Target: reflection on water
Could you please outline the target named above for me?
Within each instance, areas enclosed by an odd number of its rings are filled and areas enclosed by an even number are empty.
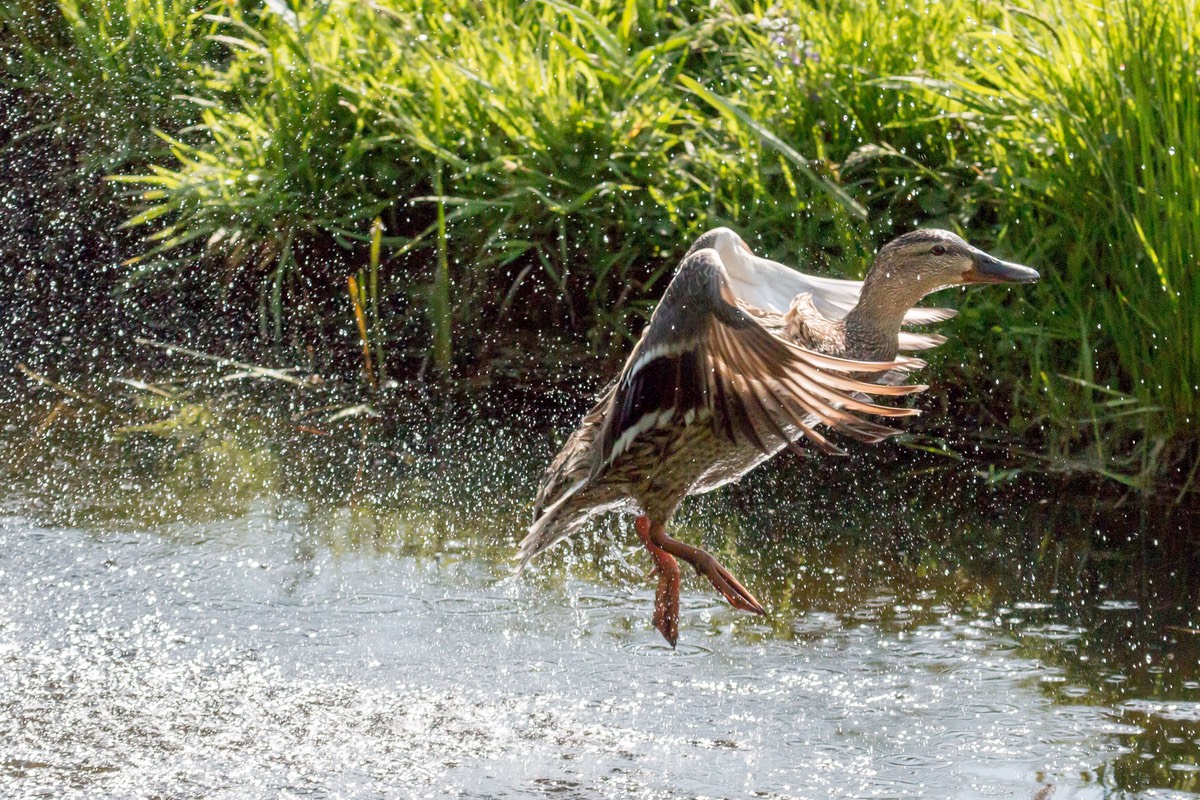
[[[681,517],[677,532],[719,553],[772,611],[766,620],[732,612],[700,580],[686,579],[680,649],[671,652],[650,625],[653,589],[646,562],[621,520],[603,523],[517,581],[508,577],[509,562],[548,443],[509,427],[451,442],[426,434],[424,449],[337,453],[306,462],[303,451],[239,449],[236,437],[185,446],[105,441],[33,454],[0,510],[0,714],[0,797],[171,797],[962,798],[1200,797],[1200,669],[1194,537],[1146,531],[1135,517],[1106,521],[1032,499],[997,498],[962,477],[925,482],[896,474],[864,486],[860,468],[784,464],[717,498],[698,498]]]

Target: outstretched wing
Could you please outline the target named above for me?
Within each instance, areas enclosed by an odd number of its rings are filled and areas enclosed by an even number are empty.
[[[704,247],[713,247],[720,255],[726,268],[730,286],[737,298],[757,308],[781,314],[786,313],[796,295],[812,294],[813,303],[823,316],[831,320],[843,319],[858,302],[863,286],[863,281],[839,279],[807,274],[786,265],[754,254],[740,237],[729,228],[714,228],[700,236],[687,255]],[[929,325],[953,318],[957,313],[954,309],[913,307],[906,312],[903,323],[906,327]],[[944,337],[934,334],[901,331],[898,336],[900,349],[905,351],[928,349],[945,341]]]
[[[754,318],[739,308],[722,261],[715,249],[698,249],[685,257],[615,386],[607,410],[597,428],[591,472],[593,477],[623,454],[642,434],[668,426],[710,423],[723,438],[773,453],[781,440],[793,445],[802,434],[827,453],[841,452],[815,429],[814,420],[837,431],[865,441],[877,441],[898,431],[856,415],[857,411],[891,418],[914,415],[916,410],[883,406],[853,396],[858,393],[897,396],[923,391],[925,386],[883,386],[850,378],[848,374],[877,374],[898,368],[914,369],[924,365],[919,359],[900,358],[892,362],[867,362],[834,358],[789,343],[771,334]]]

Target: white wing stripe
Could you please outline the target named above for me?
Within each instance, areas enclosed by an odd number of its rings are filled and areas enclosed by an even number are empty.
[[[630,384],[634,375],[647,364],[657,358],[678,355],[687,350],[694,348],[694,343],[683,341],[665,342],[647,349],[627,371],[624,380],[626,385]]]

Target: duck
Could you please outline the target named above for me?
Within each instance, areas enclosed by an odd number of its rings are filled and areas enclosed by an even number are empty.
[[[900,433],[892,421],[919,414],[918,409],[885,404],[884,398],[900,398],[925,391],[929,386],[907,382],[926,362],[905,353],[930,349],[946,341],[940,334],[907,330],[952,319],[954,310],[916,306],[925,296],[946,288],[976,284],[1033,283],[1041,277],[1035,269],[996,258],[947,230],[917,229],[894,238],[879,249],[863,282],[810,275],[755,254],[735,231],[722,226],[702,234],[686,252],[621,371],[588,412],[543,473],[535,501],[534,520],[518,548],[516,573],[600,513],[632,507],[636,512],[634,528],[658,576],[653,624],[673,649],[679,636],[681,575],[677,560],[689,562],[734,608],[763,616],[766,608],[715,557],[700,548],[668,536],[667,527],[685,497],[707,492],[737,480],[786,448],[806,455],[802,442],[832,456],[846,453],[829,438],[829,432],[873,444]]]

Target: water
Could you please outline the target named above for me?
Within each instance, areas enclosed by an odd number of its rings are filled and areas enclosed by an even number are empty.
[[[694,504],[678,525],[680,535],[713,546],[773,612],[768,621],[733,612],[696,578],[685,581],[680,647],[670,650],[649,624],[654,592],[647,561],[620,520],[549,556],[532,575],[513,581],[507,571],[529,489],[484,469],[452,490],[358,508],[255,490],[248,499],[186,473],[171,495],[144,464],[123,475],[78,474],[85,455],[64,453],[13,490],[0,515],[0,796],[71,798],[429,797],[434,798],[1196,798],[1200,788],[1200,637],[1194,632],[1195,598],[1168,598],[1165,617],[1131,587],[1167,576],[1137,574],[1154,560],[1099,553],[1061,533],[1051,542],[1024,515],[1001,521],[951,511],[943,502],[871,507],[869,522],[797,510],[784,499],[796,486],[783,470],[753,479],[745,492]]]

